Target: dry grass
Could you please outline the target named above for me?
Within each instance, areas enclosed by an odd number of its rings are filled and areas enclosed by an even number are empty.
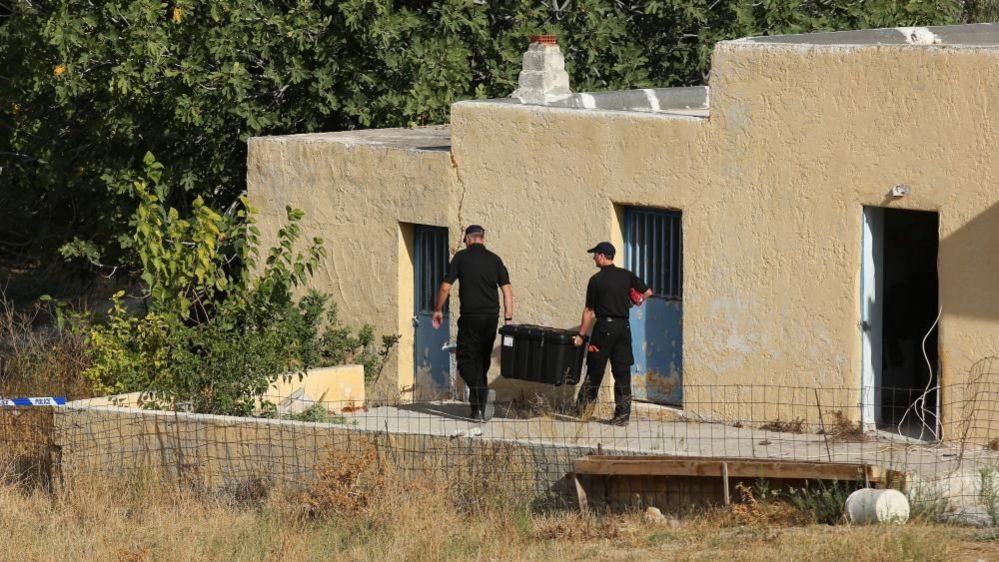
[[[71,399],[89,397],[92,389],[81,374],[86,367],[85,344],[83,336],[68,330],[58,331],[41,307],[36,307],[28,311],[18,310],[10,300],[0,290],[0,396],[66,396]]]
[[[58,330],[48,312],[38,305],[27,309],[17,309],[0,286],[0,397],[39,396],[65,396],[70,399],[89,397],[91,388],[82,374],[87,365],[84,336],[68,329]],[[50,408],[0,409],[0,465],[9,469],[8,479],[16,479],[19,485],[48,487],[52,454],[52,413]]]
[[[805,420],[798,418],[791,421],[783,421],[779,419],[767,423],[760,426],[761,431],[762,430],[777,432],[783,432],[799,434],[804,432],[805,426]]]
[[[819,432],[829,435],[832,441],[847,442],[866,442],[870,437],[865,433],[861,422],[850,422],[842,412],[842,411],[831,411],[832,418],[832,422],[830,427]]]
[[[52,445],[50,441],[52,433],[53,416],[51,408],[37,408],[33,409],[0,409],[0,466],[6,469],[6,480],[24,487],[41,486],[48,489],[51,483]]]
[[[811,522],[807,514],[782,501],[762,501],[755,497],[754,490],[742,483],[738,483],[735,488],[741,500],[727,509],[714,510],[714,516],[720,524],[727,526],[742,526],[758,528],[789,526],[801,526]]]
[[[373,497],[386,492],[386,472],[384,466],[379,460],[375,448],[369,446],[356,453],[340,449],[330,450],[327,455],[316,467],[316,477],[308,489],[303,495],[303,502],[308,514],[313,517],[354,516],[362,513],[370,507]]]
[[[624,560],[676,559],[685,560],[920,560],[989,559],[997,554],[993,543],[975,542],[977,531],[918,523],[905,526],[865,527],[804,525],[785,509],[753,502],[736,508],[701,511],[683,518],[678,527],[645,522],[639,514],[595,515],[572,512],[533,513],[522,501],[484,501],[469,504],[467,483],[444,474],[412,480],[400,478],[379,464],[378,456],[361,451],[355,459],[333,452],[308,493],[264,493],[260,502],[247,504],[232,496],[154,485],[155,479],[144,477],[91,480],[53,497],[38,491],[26,493],[13,486],[0,486],[0,540],[18,547],[3,550],[0,559],[59,560],[304,560],[332,558],[350,560]],[[319,512],[309,503],[325,497]]]

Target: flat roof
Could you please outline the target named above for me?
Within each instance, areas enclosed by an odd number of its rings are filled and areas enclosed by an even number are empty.
[[[290,142],[317,143],[337,143],[355,145],[382,146],[386,148],[421,151],[451,151],[450,127],[446,125],[425,127],[352,130],[346,131],[253,137],[250,142]]]
[[[709,88],[704,86],[694,87],[654,88],[597,92],[582,92],[543,101],[529,101],[514,97],[483,100],[470,100],[462,103],[494,103],[563,109],[647,113],[659,115],[685,118],[706,119],[709,114]]]
[[[921,27],[901,27],[832,32],[750,37],[726,42],[731,43],[783,44],[827,46],[899,45],[923,46],[934,45],[944,46],[987,47],[999,46],[999,24],[993,23]]]
[[[778,45],[847,47],[893,45],[921,48],[929,46],[977,47],[992,49],[999,47],[999,23],[920,27],[902,27],[742,38],[721,42],[736,45]],[[652,88],[597,92],[582,92],[544,101],[528,101],[513,97],[482,100],[469,100],[456,102],[462,104],[493,103],[558,109],[640,113],[673,118],[702,120],[709,118],[709,88],[705,86],[670,88]],[[356,145],[381,146],[388,148],[421,151],[449,151],[451,147],[450,129],[448,125],[426,127],[375,129],[260,137],[253,137],[251,141],[331,142]]]

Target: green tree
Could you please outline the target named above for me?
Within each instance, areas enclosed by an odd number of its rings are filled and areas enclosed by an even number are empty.
[[[226,208],[245,188],[246,139],[255,135],[432,124],[447,121],[449,104],[463,98],[507,96],[514,89],[528,35],[543,32],[557,33],[567,56],[567,68],[577,91],[699,84],[705,80],[714,42],[742,36],[886,26],[944,24],[988,15],[992,0],[374,0],[107,0],[101,2],[0,0],[0,248],[15,246],[43,254],[59,247],[66,258],[82,257],[93,263],[139,265],[127,221],[140,203],[131,177],[148,150],[164,159],[163,181],[176,187],[165,202],[187,214],[197,202],[211,208]]]

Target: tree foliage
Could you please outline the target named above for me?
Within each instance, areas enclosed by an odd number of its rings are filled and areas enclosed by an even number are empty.
[[[187,213],[199,205],[224,209],[245,189],[246,141],[250,136],[370,127],[423,125],[447,121],[449,104],[459,99],[506,96],[513,90],[529,34],[556,33],[564,49],[573,87],[580,91],[697,84],[705,81],[711,49],[717,40],[743,36],[885,26],[955,23],[966,17],[988,17],[992,0],[433,0],[106,0],[101,2],[0,0],[0,245],[34,244],[36,253],[61,247],[64,257],[83,257],[93,263],[137,262],[127,221],[145,196],[134,188],[132,173],[149,150],[167,162],[162,181],[177,186],[165,203]]]

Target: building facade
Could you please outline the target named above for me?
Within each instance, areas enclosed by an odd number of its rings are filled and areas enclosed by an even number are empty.
[[[897,425],[918,396],[944,438],[967,429],[968,416],[976,417],[970,431],[989,435],[999,381],[974,369],[999,346],[999,25],[895,29],[744,39],[717,44],[708,87],[574,94],[537,101],[516,98],[455,103],[449,126],[406,130],[378,130],[256,138],[249,141],[248,184],[266,242],[273,241],[288,205],[305,210],[305,234],[325,238],[330,254],[315,283],[333,295],[345,320],[403,336],[377,387],[379,392],[412,400],[433,397],[447,384],[447,334],[426,329],[442,265],[459,247],[461,229],[472,223],[485,225],[488,246],[505,259],[514,285],[517,322],[566,327],[578,326],[587,278],[595,271],[585,249],[605,238],[623,249],[617,258],[652,285],[657,297],[633,314],[636,395],[651,402],[680,406],[702,415],[760,419],[748,409],[766,409],[774,419],[790,413],[781,407],[810,400],[847,406],[843,415],[868,427]],[[528,383],[495,380],[500,396],[515,399],[554,391]]]

